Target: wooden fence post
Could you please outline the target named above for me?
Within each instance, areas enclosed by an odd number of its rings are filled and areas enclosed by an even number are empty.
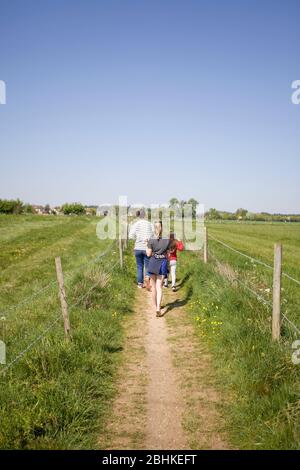
[[[203,258],[205,265],[208,261],[208,238],[207,227],[204,227],[204,237],[203,254]]]
[[[55,259],[56,271],[59,288],[59,293],[62,311],[62,313],[64,324],[64,330],[66,339],[69,340],[71,339],[71,331],[68,312],[64,282],[61,262],[61,258],[60,257],[56,257]]]
[[[274,260],[273,283],[273,302],[272,325],[272,337],[273,341],[279,341],[280,337],[281,311],[281,288],[282,266],[282,246],[279,242],[274,245]]]
[[[126,221],[126,224],[125,237],[123,240],[123,249],[126,250],[128,246],[128,225]]]
[[[121,270],[123,267],[123,245],[122,240],[123,239],[119,238],[119,250],[120,264]]]

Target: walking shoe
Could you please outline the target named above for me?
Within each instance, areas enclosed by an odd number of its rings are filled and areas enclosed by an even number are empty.
[[[143,288],[143,284],[139,283],[137,285],[138,288],[142,289]]]
[[[174,285],[172,288],[173,293],[174,292],[176,292],[176,287]]]

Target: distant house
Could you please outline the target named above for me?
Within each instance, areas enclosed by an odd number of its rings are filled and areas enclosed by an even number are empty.
[[[131,217],[136,217],[137,212],[141,210],[142,209],[144,209],[146,213],[146,210],[144,206],[140,204],[135,204],[130,206],[129,205],[128,212],[128,216]]]
[[[87,206],[86,208],[85,206],[85,211],[86,215],[90,216],[94,216],[96,214],[96,210],[97,208],[93,206]]]
[[[52,214],[56,215],[60,213],[60,207],[54,207],[39,205],[32,205],[33,212],[36,214],[41,215],[47,215]]]
[[[44,215],[44,206],[40,205],[32,205],[33,212],[36,214],[42,215],[43,213]]]
[[[113,205],[109,204],[102,204],[97,207],[96,215],[99,217],[100,216],[106,216],[108,215],[110,210],[112,209]]]

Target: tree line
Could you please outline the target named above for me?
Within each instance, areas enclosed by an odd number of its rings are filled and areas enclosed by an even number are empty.
[[[44,206],[25,203],[19,199],[15,199],[10,200],[6,199],[0,199],[0,213],[5,214],[34,214],[55,215],[59,214],[68,215],[82,215],[86,214],[91,215],[96,215],[96,207],[92,206],[85,206],[82,204],[77,202],[73,203],[66,203],[59,207],[51,207],[48,203]]]
[[[79,202],[70,203],[66,203],[59,207],[51,207],[48,203],[44,206],[39,206],[22,202],[20,199],[11,200],[5,199],[0,199],[0,213],[5,214],[36,214],[55,215],[59,214],[68,215],[89,215],[96,216],[96,206],[85,206]],[[273,214],[266,212],[251,212],[244,208],[238,208],[235,212],[221,211],[211,207],[205,214],[205,219],[213,221],[265,221],[270,222],[274,221],[289,222],[300,222],[300,214]],[[170,209],[179,209],[183,210],[185,204],[191,204],[193,216],[195,217],[197,212],[197,207],[199,203],[194,197],[187,200],[180,200],[174,197],[169,200],[169,205]]]
[[[230,221],[269,222],[300,222],[300,214],[282,214],[278,213],[273,214],[266,212],[252,212],[247,210],[243,208],[239,208],[234,212],[224,211],[220,211],[214,208],[210,208],[205,214],[205,219],[215,221]]]

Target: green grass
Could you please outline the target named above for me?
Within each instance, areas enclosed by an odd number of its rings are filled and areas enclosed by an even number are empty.
[[[108,417],[115,390],[114,385],[115,372],[119,362],[123,342],[122,317],[130,314],[134,292],[132,257],[126,256],[125,268],[122,272],[116,264],[119,255],[114,247],[108,255],[96,263],[87,263],[109,247],[110,242],[100,241],[96,236],[96,218],[76,217],[0,216],[0,227],[1,250],[0,259],[1,274],[0,295],[0,310],[5,319],[2,332],[7,348],[7,364],[11,361],[44,331],[58,317],[58,323],[1,377],[0,393],[1,409],[0,447],[8,449],[64,449],[97,448],[97,437]],[[56,282],[36,297],[30,297],[56,279],[54,256],[61,256],[66,282],[66,290],[70,312],[73,341],[67,343],[64,338]]]
[[[292,340],[299,336],[284,323],[280,344],[271,341],[271,311],[234,280],[236,276],[267,300],[272,301],[272,292],[265,291],[272,286],[272,272],[233,253],[214,242],[209,241],[210,250],[221,262],[216,262],[211,255],[209,265],[202,264],[199,253],[186,253],[181,259],[182,265],[186,279],[185,287],[188,298],[188,307],[191,319],[201,340],[207,342],[212,353],[220,387],[229,398],[223,408],[228,434],[233,445],[241,449],[300,449],[300,366],[292,364]],[[208,224],[209,233],[244,252],[272,264],[273,246],[274,241],[282,241],[285,255],[284,270],[298,278],[297,269],[300,259],[299,237],[300,233],[300,225],[234,224]],[[300,287],[288,280],[284,280],[283,309],[299,327]]]

